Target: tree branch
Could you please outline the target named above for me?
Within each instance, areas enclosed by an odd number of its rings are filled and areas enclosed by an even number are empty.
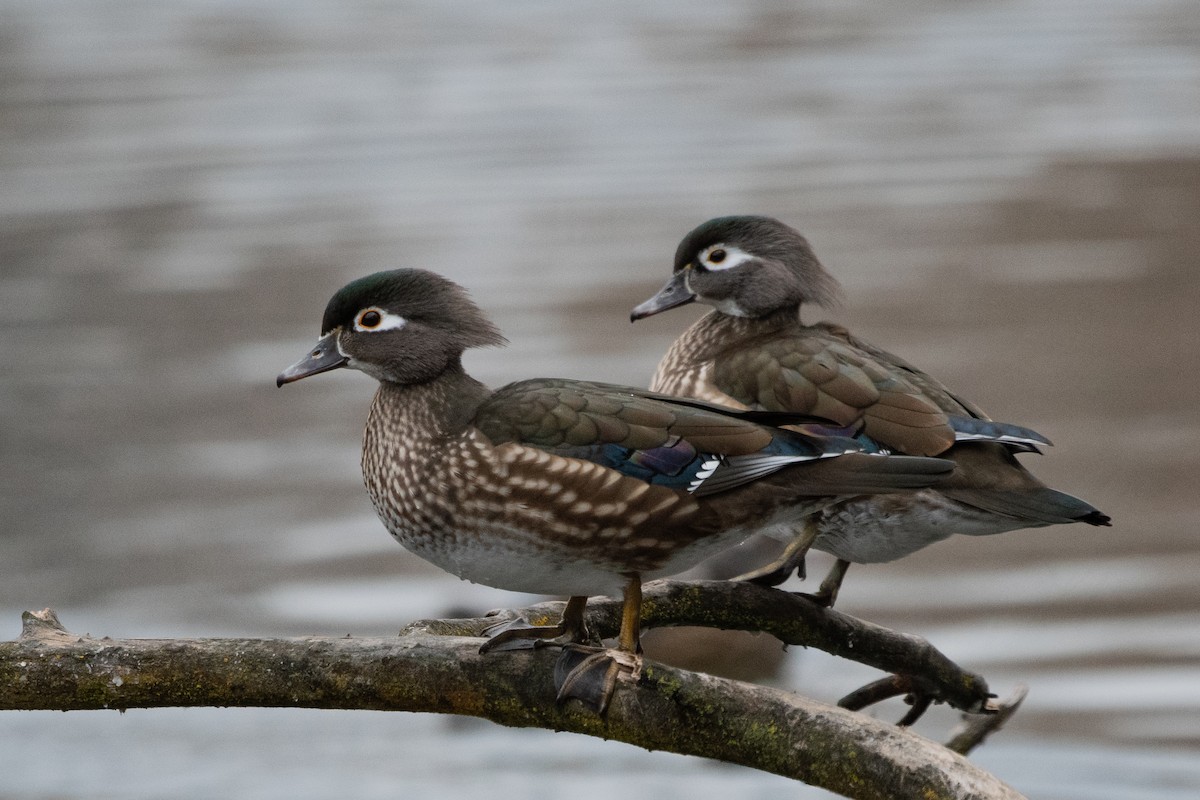
[[[605,718],[572,703],[556,705],[553,678],[555,648],[480,656],[478,637],[456,635],[461,630],[476,631],[497,619],[430,621],[411,625],[398,637],[359,639],[352,638],[116,640],[76,636],[63,629],[52,611],[25,614],[21,638],[0,644],[0,709],[84,709],[179,706],[254,706],[394,710],[471,715],[514,727],[541,727],[615,739],[644,747],[723,760],[794,778],[855,798],[1020,798],[1019,794],[953,752],[904,729],[779,690],[714,677],[647,662],[638,684],[622,683]],[[675,624],[703,624],[704,613],[682,613],[698,597],[684,584],[660,583],[647,590],[655,598],[647,617],[661,621],[674,603],[681,612]],[[611,609],[600,600],[590,621],[602,628]],[[754,607],[760,587],[750,588],[748,606],[733,603],[740,614]],[[545,604],[528,609],[533,616],[553,607]]]
[[[770,633],[786,645],[810,647],[900,676],[911,676],[913,687],[895,694],[917,693],[933,702],[943,702],[960,711],[971,713],[991,713],[996,709],[984,678],[957,665],[920,636],[902,633],[823,607],[800,595],[746,582],[658,580],[643,586],[642,628],[692,626]],[[587,622],[592,631],[605,638],[615,636],[619,628],[621,601],[594,597],[587,606]],[[479,620],[422,620],[408,627],[426,627],[435,632],[476,637],[498,618]],[[555,601],[503,613],[498,619],[520,615],[539,625],[557,622],[564,603]],[[872,703],[865,702],[855,706],[855,711]]]

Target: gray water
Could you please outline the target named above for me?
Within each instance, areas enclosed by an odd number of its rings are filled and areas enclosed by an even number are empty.
[[[1020,682],[1031,686],[1026,706],[973,759],[1035,798],[1180,798],[1200,795],[1199,425],[1196,312],[1200,291],[1200,16],[1189,2],[620,3],[573,9],[549,2],[4,2],[0,3],[0,334],[0,637],[17,635],[21,610],[54,607],[71,630],[118,637],[391,633],[413,618],[520,604],[529,598],[462,583],[406,555],[375,522],[359,482],[356,447],[372,385],[360,375],[332,374],[277,391],[272,379],[314,340],[325,299],[348,278],[399,265],[433,268],[468,286],[512,341],[507,349],[469,355],[468,369],[490,384],[552,374],[645,384],[664,347],[699,312],[682,310],[630,326],[627,311],[664,281],[677,239],[710,215],[771,213],[800,227],[847,290],[837,320],[923,366],[996,416],[1042,430],[1057,446],[1029,463],[1047,482],[1088,499],[1117,520],[1113,529],[1067,527],[945,542],[896,564],[853,568],[839,602],[842,610],[925,636],[1004,695]],[[585,738],[416,715],[285,710],[175,710],[0,714],[0,798],[431,797],[497,791],[528,796],[825,796],[774,776]],[[769,681],[829,701],[876,675],[793,648]],[[941,740],[955,719],[941,711],[918,729]]]

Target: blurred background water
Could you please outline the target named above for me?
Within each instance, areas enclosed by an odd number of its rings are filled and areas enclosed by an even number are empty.
[[[363,376],[336,374],[277,391],[272,379],[313,341],[326,298],[348,278],[399,265],[433,268],[466,285],[512,340],[507,349],[468,356],[468,368],[491,385],[545,374],[645,384],[665,347],[700,311],[688,308],[630,326],[627,311],[665,281],[678,238],[705,218],[725,213],[771,213],[802,229],[847,290],[838,321],[926,368],[1000,418],[1038,428],[1058,445],[1030,466],[1051,484],[1086,498],[1115,518],[1113,529],[1063,527],[942,543],[900,563],[852,569],[839,602],[843,611],[924,635],[1003,694],[1022,681],[1032,688],[1024,709],[973,758],[1036,798],[1174,798],[1200,795],[1200,676],[1198,330],[1200,219],[1200,18],[1194,3],[1061,0],[846,2],[511,3],[1,0],[0,10],[0,636],[17,636],[21,610],[55,607],[71,630],[118,637],[391,633],[413,618],[515,605],[530,599],[462,583],[406,555],[376,523],[359,482],[358,439],[373,386]],[[437,797],[482,790],[531,796],[826,796],[773,776],[581,737],[414,715],[283,710],[175,710],[0,714],[0,798]],[[830,701],[876,675],[795,649],[780,661],[773,682]],[[919,729],[942,739],[954,717],[942,712]]]

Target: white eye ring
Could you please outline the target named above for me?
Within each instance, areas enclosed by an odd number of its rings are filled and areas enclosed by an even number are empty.
[[[355,317],[354,324],[354,331],[371,333],[389,330],[396,330],[402,328],[407,324],[407,320],[403,317],[389,312],[381,308],[373,306],[361,310]],[[366,324],[371,314],[378,316],[378,322],[373,325]]]
[[[720,271],[734,268],[752,259],[753,256],[737,247],[718,243],[705,248],[700,254],[697,260],[700,265],[711,271]]]

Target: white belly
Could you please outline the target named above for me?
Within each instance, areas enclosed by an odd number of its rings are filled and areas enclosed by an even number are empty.
[[[913,494],[877,496],[851,500],[837,504],[817,514],[818,536],[812,547],[853,563],[879,563],[897,560],[954,534],[987,535],[1029,527],[1028,522],[973,508],[949,499],[932,489]],[[789,539],[798,532],[798,527],[770,533],[774,538]]]
[[[467,581],[518,592],[559,596],[596,595],[620,596],[627,581],[627,568],[617,563],[602,563],[582,558],[571,548],[548,545],[544,538],[537,538],[523,530],[492,524],[488,530],[439,536],[435,541],[427,537],[411,537],[393,531],[393,536],[414,554]],[[742,541],[752,531],[738,530],[707,538],[673,553],[658,569],[640,574],[643,581],[683,572],[709,557]]]

